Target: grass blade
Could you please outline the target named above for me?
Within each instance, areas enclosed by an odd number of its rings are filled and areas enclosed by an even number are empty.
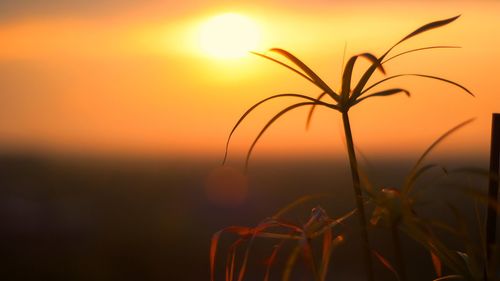
[[[465,121],[457,125],[446,132],[430,145],[417,161],[410,172],[409,175],[408,179],[410,179],[414,178],[416,173],[418,172],[418,168],[428,154],[440,143],[449,136],[466,125],[474,121],[474,118]],[[411,191],[412,187],[411,185],[407,184],[403,187],[403,193],[407,193]]]
[[[400,77],[407,76],[413,76],[427,78],[442,81],[456,86],[460,88],[469,94],[474,97],[475,95],[469,90],[463,86],[462,85],[450,80],[443,78],[435,76],[428,75],[422,74],[413,74],[409,73],[411,74],[400,74],[388,77],[377,82],[373,84],[361,92],[361,95],[365,93],[374,87],[386,81]]]
[[[438,278],[441,277],[442,277],[442,263],[438,256],[436,255],[431,251],[430,254],[431,254],[431,258],[434,269]]]
[[[223,229],[213,234],[210,245],[210,269],[211,281],[215,281],[215,260],[217,249],[218,243],[221,235],[226,232],[239,234],[239,236],[246,237],[250,235],[252,231],[252,229],[248,227],[243,227],[231,226]]]
[[[427,47],[424,47],[413,49],[399,53],[383,61],[381,64],[384,64],[398,57],[409,53],[425,50],[434,49],[453,48],[462,48],[459,46],[431,46]]]
[[[226,142],[225,152],[222,164],[226,162],[228,154],[228,150],[231,139],[235,131],[239,126],[244,119],[254,110],[259,106],[264,103],[270,100],[283,97],[294,97],[301,98],[312,101],[318,101],[318,100],[308,96],[300,94],[288,93],[284,93],[286,94],[279,94],[271,96],[260,101],[255,104],[246,111],[239,119],[233,127],[230,133]],[[338,108],[336,105],[330,104],[329,105],[330,107],[335,109]]]
[[[398,88],[393,88],[395,89],[390,89],[374,93],[358,99],[351,105],[353,105],[357,104],[368,98],[374,97],[378,97],[389,96],[396,94],[403,93],[410,97],[410,92],[404,89]]]
[[[242,243],[245,239],[239,239],[233,243],[230,247],[228,251],[228,254],[226,262],[226,281],[232,281],[234,277],[234,271],[236,259],[236,253],[238,245]]]
[[[401,280],[398,273],[388,260],[385,258],[380,254],[377,251],[373,250],[372,251],[374,255],[382,264],[385,267],[392,272],[395,276],[397,280]]]
[[[279,244],[274,246],[274,248],[269,258],[267,259],[266,264],[266,271],[264,279],[264,281],[269,281],[271,267],[274,262],[275,262],[279,249],[282,247],[283,243],[281,243]]]
[[[294,109],[304,106],[316,104],[317,105],[321,105],[326,106],[330,108],[334,108],[329,104],[318,101],[313,101],[315,102],[303,102],[295,104],[292,105],[287,107],[281,111],[273,117],[271,119],[263,128],[259,133],[251,145],[247,154],[246,160],[245,163],[245,168],[247,168],[250,157],[253,150],[258,141],[271,125],[283,115],[288,112]]]
[[[435,236],[430,229],[425,223],[418,220],[418,218],[413,218],[412,222],[406,221],[402,229],[406,234],[426,248],[429,251],[433,253],[448,267],[453,271],[467,277],[466,279],[471,279],[470,273],[469,273],[463,260],[457,253],[450,250],[442,243]]]
[[[284,268],[282,277],[282,281],[289,281],[291,276],[292,270],[296,262],[301,250],[301,246],[299,245],[297,245],[293,250],[289,256],[287,260]]]
[[[315,281],[320,281],[320,277],[317,271],[316,265],[315,264],[313,255],[312,251],[312,247],[310,242],[308,238],[304,236],[301,242],[300,242],[302,250],[303,257],[306,264],[308,264],[313,274],[314,278]]]
[[[333,239],[332,228],[328,227],[323,236],[322,251],[322,256],[320,270],[319,275],[320,273],[320,279],[321,281],[325,281],[331,254],[332,245]]]
[[[256,227],[252,229],[251,238],[249,238],[249,241],[246,249],[244,255],[238,276],[238,281],[242,281],[245,275],[250,254],[250,250],[255,240],[258,236],[258,234],[264,231],[269,228],[274,227],[276,226],[276,222],[272,220],[268,220],[261,223]]]
[[[441,27],[450,23],[454,21],[461,16],[459,15],[454,17],[442,20],[435,21],[424,25],[420,27],[411,33],[406,36],[394,45],[391,49],[403,42],[419,34],[427,31],[433,29]]]
[[[435,164],[429,164],[421,167],[416,171],[408,176],[405,182],[405,186],[410,186],[409,188],[410,190],[413,186],[415,182],[421,175],[430,170],[434,168],[441,167]]]

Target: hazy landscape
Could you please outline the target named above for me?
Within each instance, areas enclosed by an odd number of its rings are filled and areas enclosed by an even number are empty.
[[[255,162],[249,170],[250,183],[246,200],[241,205],[227,206],[212,202],[207,197],[204,180],[220,163],[220,159],[203,159],[178,161],[174,159],[97,159],[65,158],[46,155],[14,155],[2,154],[0,164],[2,235],[2,275],[9,280],[206,280],[209,275],[208,253],[211,234],[229,225],[254,225],[287,204],[303,195],[330,192],[336,194],[332,199],[317,200],[304,206],[296,215],[305,221],[312,204],[320,204],[333,216],[342,214],[352,209],[354,204],[349,184],[348,167],[343,159],[279,159]],[[450,216],[444,202],[459,202],[464,211],[469,214],[473,205],[459,193],[439,189],[439,183],[455,179],[432,179],[440,173],[434,173],[422,182],[435,182],[435,186],[429,188],[426,198],[433,199],[433,203],[426,207],[431,215],[437,210],[445,217]],[[332,276],[348,278],[355,274],[360,261],[356,256],[356,236],[333,253]],[[398,186],[414,161],[381,159],[381,164],[366,170],[375,174],[380,185]],[[429,275],[432,267],[428,254],[413,242],[405,244],[416,267],[410,266],[412,272],[419,272],[424,264]],[[390,245],[383,241],[383,230],[372,235],[378,249],[390,253]],[[485,160],[469,158],[458,159],[477,167],[485,167]],[[257,255],[254,267],[257,276],[262,273],[264,257]],[[443,158],[438,161],[453,168],[459,160]],[[354,219],[346,224],[344,230],[351,232],[356,225]],[[387,278],[391,275],[379,265],[376,269]],[[484,180],[475,179],[479,188],[486,188]],[[227,243],[236,237],[227,234]]]

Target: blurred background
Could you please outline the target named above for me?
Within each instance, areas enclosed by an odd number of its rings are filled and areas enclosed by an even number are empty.
[[[209,280],[209,239],[214,232],[231,225],[252,226],[303,195],[330,192],[336,196],[310,202],[297,210],[294,219],[304,223],[312,207],[321,204],[333,218],[351,210],[354,206],[339,114],[319,109],[306,133],[305,128],[306,108],[290,113],[274,125],[256,147],[245,175],[243,159],[251,142],[265,122],[292,100],[270,102],[250,116],[236,132],[229,148],[228,166],[221,167],[227,136],[242,113],[257,101],[273,94],[291,92],[317,96],[319,91],[291,72],[257,56],[221,57],[206,51],[199,35],[212,17],[230,12],[250,18],[258,35],[252,50],[263,52],[272,47],[287,48],[338,89],[343,58],[367,51],[378,55],[422,24],[462,14],[458,20],[447,26],[418,36],[398,47],[396,52],[433,45],[457,45],[463,48],[425,51],[398,58],[385,65],[388,74],[421,73],[440,76],[459,82],[476,94],[475,98],[448,84],[408,77],[389,84],[410,90],[412,97],[399,96],[369,100],[350,111],[354,137],[365,170],[376,186],[399,187],[421,153],[441,134],[462,121],[474,117],[475,121],[444,141],[426,161],[452,167],[488,167],[491,112],[500,112],[496,81],[500,69],[498,1],[205,1],[4,1],[0,2],[0,197],[2,275],[7,280]],[[357,276],[360,264],[354,219],[341,230],[352,234],[333,257],[332,274],[346,281]],[[468,215],[472,205],[463,195],[446,189],[426,188],[427,197],[439,200],[423,211],[448,217],[444,202],[458,202]],[[416,262],[429,268],[422,278],[433,277],[428,253],[410,242],[405,244]],[[421,186],[440,186],[442,182],[464,181],[464,176],[445,177],[437,170],[422,181]],[[391,254],[382,230],[374,232],[372,238],[383,253]],[[257,278],[269,247],[262,246],[252,265]],[[487,186],[483,178],[466,178],[480,190]],[[228,235],[223,238],[222,254],[235,237]],[[360,60],[355,79],[368,64]],[[378,265],[381,274],[391,275]]]

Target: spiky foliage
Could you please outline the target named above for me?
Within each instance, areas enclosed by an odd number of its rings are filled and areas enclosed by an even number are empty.
[[[257,55],[272,61],[287,68],[313,84],[321,90],[321,94],[316,99],[306,95],[292,93],[275,95],[262,100],[247,110],[232,129],[227,142],[224,163],[227,157],[229,143],[234,132],[245,118],[256,108],[265,102],[273,99],[285,97],[296,97],[305,101],[288,106],[276,114],[265,125],[254,140],[247,153],[246,166],[256,144],[271,125],[286,113],[300,107],[311,106],[307,121],[308,126],[316,106],[323,106],[341,112],[344,126],[344,131],[348,152],[356,204],[359,214],[359,222],[362,233],[362,243],[364,251],[364,261],[369,280],[373,280],[373,273],[367,227],[367,222],[363,204],[363,195],[361,190],[358,167],[348,113],[350,108],[370,98],[390,96],[403,93],[409,96],[411,92],[402,88],[393,88],[375,91],[370,91],[375,87],[389,80],[406,76],[413,76],[432,79],[451,84],[460,88],[472,96],[472,92],[460,84],[444,78],[425,74],[408,73],[393,75],[367,86],[370,79],[377,69],[385,75],[383,64],[402,55],[423,50],[443,48],[453,48],[453,46],[433,46],[414,49],[403,52],[387,58],[390,52],[401,43],[413,37],[426,31],[444,26],[456,20],[459,16],[425,24],[409,34],[392,46],[382,55],[378,57],[370,53],[363,53],[352,57],[347,61],[342,74],[342,83],[338,92],[327,84],[308,66],[295,56],[283,49],[275,48],[269,50],[288,59],[293,65],[288,64],[264,54],[253,53]],[[353,83],[352,77],[356,60],[361,57],[369,60],[371,64],[365,71],[357,83]],[[325,96],[329,96],[334,101],[329,103],[320,100]]]
[[[268,55],[254,52],[254,54],[274,62],[290,70],[319,88],[321,92],[316,98],[301,94],[291,93],[274,95],[260,101],[248,109],[239,119],[231,131],[227,140],[224,161],[226,161],[229,144],[235,131],[246,117],[257,107],[270,100],[286,97],[291,97],[302,99],[302,101],[288,106],[277,113],[265,124],[252,143],[247,153],[246,166],[257,143],[272,124],[281,117],[292,110],[306,106],[311,106],[307,119],[307,127],[317,106],[329,108],[341,113],[344,127],[344,131],[349,159],[357,211],[362,234],[362,242],[364,262],[368,281],[374,280],[372,262],[371,257],[372,253],[368,238],[367,221],[364,206],[364,197],[361,187],[357,161],[348,113],[352,107],[370,98],[390,96],[403,93],[410,97],[410,92],[403,88],[392,88],[374,91],[374,88],[390,80],[406,76],[411,76],[436,80],[450,84],[458,87],[470,95],[474,96],[472,92],[463,86],[453,81],[437,76],[415,73],[406,73],[389,76],[368,86],[367,85],[370,79],[377,70],[385,75],[384,63],[406,54],[429,49],[456,48],[455,46],[431,46],[408,50],[388,57],[392,50],[401,43],[419,34],[448,24],[456,20],[459,16],[428,23],[418,28],[390,47],[385,53],[378,57],[370,53],[362,53],[351,57],[346,63],[342,73],[342,81],[338,91],[326,83],[313,70],[294,55],[283,49],[274,48],[269,51],[288,59],[292,64],[283,62]],[[356,84],[352,80],[355,64],[359,57],[369,60],[370,64]],[[328,103],[321,100],[327,95],[332,100]]]
[[[255,227],[234,226],[228,227],[214,234],[211,241],[210,252],[211,281],[215,281],[215,262],[220,236],[225,233],[231,233],[236,234],[238,238],[230,245],[226,259],[225,276],[225,281],[242,280],[246,273],[251,249],[257,239],[271,239],[276,241],[270,256],[266,259],[264,281],[268,281],[270,276],[271,268],[274,264],[278,253],[283,247],[286,242],[292,242],[293,249],[289,255],[282,271],[282,281],[290,280],[292,270],[296,263],[298,258],[302,257],[313,276],[315,281],[325,281],[328,272],[331,254],[334,248],[344,241],[344,237],[341,233],[334,235],[333,229],[355,214],[355,209],[339,218],[334,219],[328,216],[325,210],[319,206],[313,208],[310,216],[306,223],[301,224],[285,220],[283,216],[292,209],[311,197],[307,196],[294,202],[273,216],[266,219]],[[314,258],[312,241],[316,239],[321,239],[321,253],[319,262]],[[236,251],[243,248],[242,258],[238,261]]]
[[[386,260],[380,260],[387,268],[395,273],[400,281],[405,279],[404,265],[400,262],[404,260],[401,250],[398,229],[423,246],[429,251],[436,274],[436,280],[460,279],[473,281],[488,280],[494,280],[494,273],[486,277],[484,270],[492,267],[486,255],[486,244],[484,240],[485,236],[477,205],[475,209],[478,226],[479,241],[475,241],[472,237],[472,231],[460,210],[450,203],[445,204],[455,219],[455,226],[432,218],[425,218],[420,216],[416,208],[420,202],[416,186],[417,180],[430,170],[440,168],[445,176],[458,173],[462,174],[466,173],[480,175],[487,179],[493,176],[487,171],[475,168],[462,168],[450,171],[443,167],[435,164],[423,164],[425,159],[437,145],[456,131],[473,121],[472,118],[452,128],[442,135],[427,148],[417,161],[405,179],[401,188],[383,188],[377,189],[367,182],[368,193],[375,207],[370,221],[372,225],[384,225],[391,229],[395,245],[397,270]],[[477,202],[481,201],[496,212],[500,211],[498,203],[490,200],[486,195],[479,192],[477,188],[454,183],[451,187],[456,191],[462,191],[469,198]],[[452,250],[444,243],[451,237],[457,239],[463,247],[459,250]],[[441,241],[435,231],[445,232],[449,238]],[[443,265],[454,273],[443,277]]]
[[[401,77],[410,76],[432,79],[451,84],[460,88],[473,97],[475,95],[465,87],[453,81],[440,77],[430,75],[414,73],[407,73],[394,75],[387,77],[368,86],[367,84],[374,73],[377,69],[385,75],[385,70],[383,66],[387,62],[403,55],[419,51],[431,49],[460,48],[456,46],[432,46],[419,48],[408,50],[386,58],[394,48],[403,42],[423,32],[446,25],[456,20],[459,16],[456,16],[451,18],[426,24],[403,38],[387,50],[384,54],[377,58],[376,56],[370,53],[364,53],[351,57],[346,64],[343,70],[342,77],[342,84],[339,91],[335,91],[318,76],[313,70],[294,55],[285,50],[277,48],[270,49],[270,52],[278,54],[286,58],[296,66],[286,63],[262,53],[252,52],[254,54],[274,62],[285,67],[313,84],[323,92],[315,98],[304,94],[288,93],[273,95],[258,102],[251,107],[241,116],[232,129],[227,140],[223,163],[227,160],[229,144],[234,133],[248,115],[259,106],[268,101],[279,98],[288,97],[295,97],[305,101],[293,104],[285,108],[268,121],[256,137],[251,145],[247,154],[246,164],[247,164],[256,144],[271,125],[286,113],[294,109],[306,106],[312,106],[308,115],[307,124],[309,124],[314,111],[317,106],[323,106],[341,112],[348,112],[351,107],[369,98],[377,97],[390,96],[403,93],[410,97],[410,92],[402,88],[394,88],[375,91],[371,91],[376,87],[387,81]],[[360,79],[357,84],[353,84],[352,79],[355,63],[359,57],[367,58],[371,63],[371,66],[367,68]],[[320,101],[326,96],[332,97],[334,103]]]

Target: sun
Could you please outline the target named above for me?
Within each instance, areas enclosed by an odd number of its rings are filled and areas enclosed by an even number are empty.
[[[255,50],[259,44],[260,38],[260,30],[256,23],[248,17],[234,13],[227,13],[213,17],[201,25],[199,32],[199,46],[204,53],[209,56],[221,59],[229,59],[240,58],[246,56],[250,50]]]

